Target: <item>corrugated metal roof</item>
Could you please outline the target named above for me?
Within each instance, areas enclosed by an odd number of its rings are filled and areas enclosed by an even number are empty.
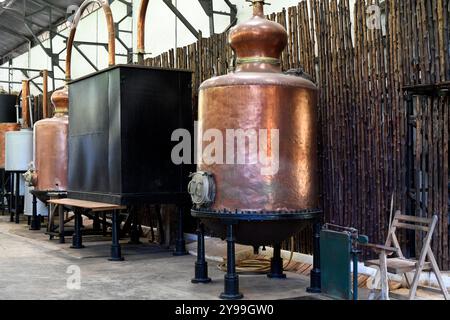
[[[14,57],[19,55],[27,51],[27,46],[29,41],[35,42],[31,33],[25,23],[25,16],[30,21],[29,25],[32,31],[36,36],[43,32],[47,31],[50,21],[53,25],[62,23],[70,14],[68,9],[72,6],[79,6],[84,0],[6,0],[0,3],[0,62],[7,55]],[[50,19],[49,7],[52,7]]]

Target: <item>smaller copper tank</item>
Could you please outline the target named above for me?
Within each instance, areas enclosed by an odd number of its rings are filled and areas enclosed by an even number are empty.
[[[69,124],[68,115],[68,90],[65,86],[63,89],[55,91],[51,97],[52,103],[55,109],[55,113],[53,117],[36,122],[34,128],[34,158],[35,172],[33,173],[30,181],[37,191],[64,191],[67,187],[68,140],[68,128]]]

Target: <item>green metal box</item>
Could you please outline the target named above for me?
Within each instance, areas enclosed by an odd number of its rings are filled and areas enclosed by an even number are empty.
[[[351,265],[352,254],[351,256],[352,244],[351,234],[347,232],[339,232],[325,229],[321,231],[320,242],[321,279],[322,293],[334,298],[349,300],[352,299]]]

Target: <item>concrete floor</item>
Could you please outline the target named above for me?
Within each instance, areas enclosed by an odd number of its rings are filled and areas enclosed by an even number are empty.
[[[217,267],[217,262],[209,261],[209,272],[213,282],[207,285],[195,285],[190,282],[194,269],[195,256],[173,257],[170,251],[151,244],[130,245],[123,241],[122,251],[126,260],[122,262],[108,262],[110,242],[101,237],[84,237],[85,249],[79,250],[69,249],[71,238],[66,239],[67,244],[59,244],[57,240],[49,241],[43,230],[39,231],[29,231],[25,221],[18,225],[8,222],[9,217],[0,215],[0,300],[10,299],[175,299],[202,300],[217,299],[223,288],[223,273]],[[305,292],[310,278],[289,272],[287,280],[271,280],[264,276],[240,276],[240,288],[246,299],[286,299],[304,297],[312,298]],[[72,274],[66,273],[73,268],[80,268],[80,289],[69,289],[67,283],[71,284]],[[315,295],[313,298],[326,299]]]

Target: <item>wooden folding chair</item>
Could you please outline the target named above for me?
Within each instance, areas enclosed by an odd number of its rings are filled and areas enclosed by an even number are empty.
[[[410,288],[409,295],[409,299],[414,300],[422,271],[428,271],[432,270],[436,276],[438,282],[445,299],[449,301],[449,295],[443,280],[435,258],[430,246],[432,238],[438,219],[437,214],[430,218],[425,218],[403,215],[397,211],[392,222],[385,245],[384,246],[369,244],[367,246],[379,254],[379,259],[364,262],[366,266],[377,266],[380,274],[382,289],[382,299],[389,299],[388,292],[389,290],[387,272],[391,273],[404,275]],[[418,260],[410,259],[406,259],[401,250],[396,233],[396,229],[405,229],[426,232],[423,242],[423,246]],[[414,272],[414,276],[411,283],[408,273]],[[398,257],[394,258],[386,258],[396,253]],[[428,256],[428,261],[425,260]]]

